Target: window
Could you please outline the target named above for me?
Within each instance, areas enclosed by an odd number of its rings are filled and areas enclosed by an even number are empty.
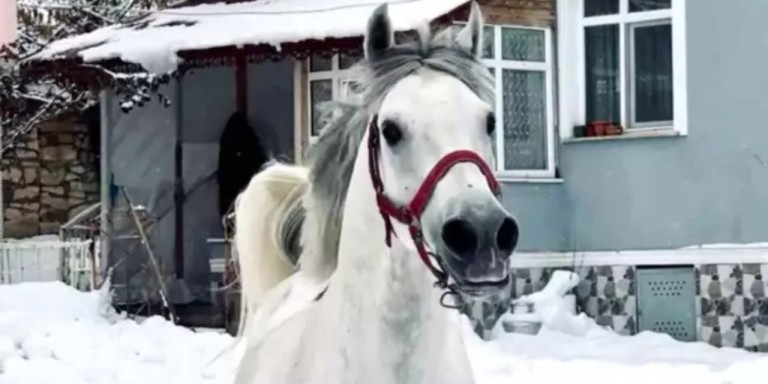
[[[308,86],[310,127],[309,131],[310,137],[310,141],[314,141],[317,137],[324,122],[319,120],[320,115],[318,106],[325,102],[339,99],[340,97],[348,95],[350,89],[351,83],[349,79],[349,70],[351,66],[361,59],[361,56],[342,53],[329,56],[313,55],[309,61],[309,73],[308,78],[309,82]]]
[[[485,26],[484,37],[483,60],[495,78],[497,127],[495,140],[496,154],[496,169],[502,176],[515,177],[555,177],[553,135],[554,131],[551,38],[549,29],[499,25]]]
[[[483,61],[494,76],[497,93],[495,109],[497,125],[495,141],[496,155],[496,169],[500,176],[512,178],[533,177],[555,177],[554,146],[554,124],[551,29],[516,26],[485,26]],[[318,114],[317,107],[318,103],[335,99],[347,92],[348,68],[359,58],[340,55],[329,57],[313,57],[310,63],[309,85],[311,130],[310,142],[316,137],[322,124],[317,118]]]
[[[664,131],[680,134],[687,134],[687,116],[685,80],[684,9],[685,0],[558,0],[560,27],[559,39],[561,137],[572,137],[576,126],[602,122],[607,122],[621,126],[629,135],[651,131]]]

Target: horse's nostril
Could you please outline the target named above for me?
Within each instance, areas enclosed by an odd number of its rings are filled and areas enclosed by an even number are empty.
[[[478,238],[472,225],[468,221],[460,219],[452,219],[444,224],[442,230],[442,238],[447,247],[454,253],[459,256],[461,256],[475,252],[478,246]]]
[[[514,250],[518,242],[519,232],[518,226],[515,220],[509,217],[504,219],[497,232],[496,237],[496,244],[499,250],[510,253]]]

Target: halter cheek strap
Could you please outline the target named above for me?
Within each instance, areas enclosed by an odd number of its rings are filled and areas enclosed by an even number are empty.
[[[391,247],[391,238],[394,232],[391,220],[392,218],[407,226],[413,242],[422,261],[437,279],[437,285],[442,288],[448,288],[448,275],[443,268],[438,268],[429,256],[422,231],[420,219],[438,183],[453,166],[462,163],[470,163],[476,165],[484,176],[491,190],[498,197],[502,196],[500,186],[488,164],[475,152],[467,150],[458,150],[447,154],[438,161],[425,178],[410,203],[405,206],[397,204],[386,196],[380,171],[380,150],[379,129],[377,121],[377,115],[373,115],[369,127],[368,138],[369,160],[369,171],[372,184],[376,194],[376,201],[385,226],[385,241],[387,246]]]

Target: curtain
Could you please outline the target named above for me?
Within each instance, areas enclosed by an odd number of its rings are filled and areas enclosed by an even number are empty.
[[[620,92],[619,51],[619,28],[617,24],[588,27],[585,30],[586,105],[586,119],[588,124],[595,121],[605,120],[615,123],[620,123]]]
[[[673,93],[671,24],[636,27],[634,31],[634,70],[635,86],[633,90],[634,107],[634,119],[636,123],[660,122],[673,120]]]
[[[504,170],[542,170],[547,168],[547,100],[546,75],[545,71],[502,69],[501,74],[501,93],[503,105]],[[502,28],[501,38],[502,60],[541,62],[546,61],[544,31],[526,29]]]

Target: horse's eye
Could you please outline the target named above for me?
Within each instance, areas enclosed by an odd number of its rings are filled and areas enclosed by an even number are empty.
[[[386,141],[389,146],[394,146],[399,143],[402,139],[403,135],[402,131],[398,124],[394,122],[389,120],[385,120],[381,126],[381,131],[382,135]]]
[[[495,114],[491,112],[487,115],[486,120],[486,129],[488,134],[492,136],[495,131],[496,127],[496,123]]]

